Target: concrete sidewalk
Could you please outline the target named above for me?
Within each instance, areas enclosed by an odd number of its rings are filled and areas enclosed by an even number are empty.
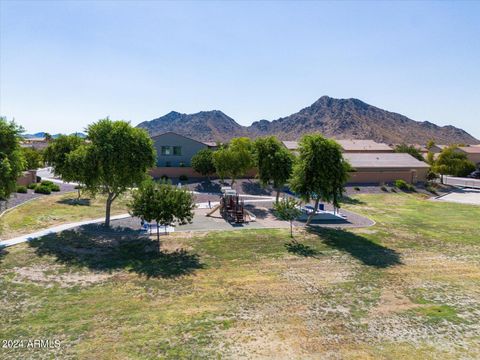
[[[0,248],[12,246],[18,244],[25,242],[30,241],[36,238],[42,237],[49,234],[61,232],[70,229],[78,227],[83,225],[99,223],[103,222],[106,218],[98,218],[100,219],[87,220],[79,222],[71,223],[64,224],[45,229],[40,231],[28,234],[19,236],[11,239],[0,241]],[[111,220],[117,220],[126,218],[130,217],[130,214],[125,214],[117,215],[111,217]]]

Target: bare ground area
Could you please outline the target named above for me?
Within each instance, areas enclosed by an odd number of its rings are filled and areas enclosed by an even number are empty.
[[[0,338],[51,337],[61,339],[61,348],[29,352],[19,349],[0,352],[1,358],[12,359],[29,357],[42,358],[90,359],[94,353],[96,359],[152,358],[300,359],[477,359],[480,352],[480,231],[477,227],[480,209],[474,206],[433,202],[420,195],[410,194],[370,194],[359,197],[348,208],[374,219],[377,224],[368,228],[295,230],[295,240],[290,239],[288,229],[257,229],[241,231],[184,232],[162,237],[160,254],[154,237],[141,236],[126,227],[104,232],[93,226],[68,231],[4,250],[0,255],[0,316],[2,323]],[[451,213],[450,222],[444,222],[445,216]]]

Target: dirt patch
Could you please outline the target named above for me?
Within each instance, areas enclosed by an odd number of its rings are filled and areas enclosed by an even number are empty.
[[[63,288],[66,288],[76,286],[88,286],[94,284],[103,282],[115,275],[113,274],[100,273],[90,272],[86,273],[72,272],[61,272],[66,269],[59,265],[53,265],[45,266],[35,265],[37,266],[25,267],[17,267],[13,269],[15,272],[15,282],[23,283],[28,281],[47,288],[57,285]]]
[[[370,314],[373,316],[382,316],[387,315],[391,313],[401,312],[405,311],[421,306],[420,304],[416,304],[412,302],[409,298],[398,292],[392,289],[385,289],[382,293],[377,306],[371,309]]]

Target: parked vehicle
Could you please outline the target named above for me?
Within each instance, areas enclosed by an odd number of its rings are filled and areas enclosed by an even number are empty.
[[[479,170],[475,170],[475,171],[468,175],[467,176],[468,178],[479,179],[480,179],[480,168]]]

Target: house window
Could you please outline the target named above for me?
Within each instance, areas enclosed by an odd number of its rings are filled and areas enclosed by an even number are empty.
[[[166,167],[171,167],[171,162],[170,161],[166,161],[165,164]]]
[[[172,147],[170,146],[162,146],[161,149],[161,155],[171,155],[172,153]]]
[[[182,154],[182,147],[180,146],[174,146],[173,149],[173,155],[177,156],[181,156]]]

